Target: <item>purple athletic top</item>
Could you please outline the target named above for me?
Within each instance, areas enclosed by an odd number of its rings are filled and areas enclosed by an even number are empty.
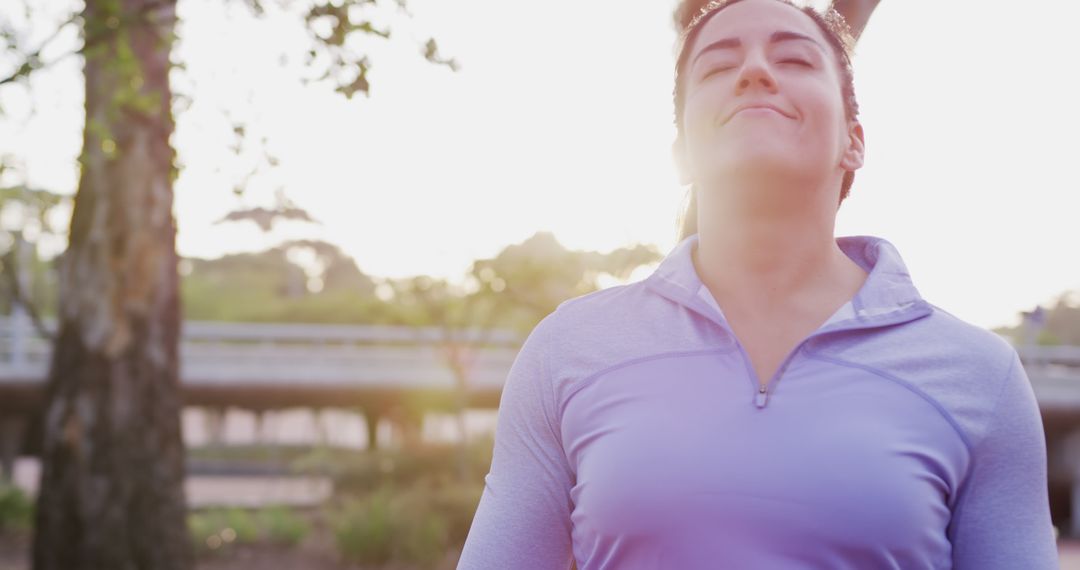
[[[1049,508],[1044,431],[1034,393],[1014,347],[996,334],[961,320],[921,298],[895,246],[874,235],[836,237],[839,247],[869,274],[859,292],[789,354],[761,393],[748,357],[692,265],[696,234],[680,242],[647,279],[566,300],[531,331],[514,362],[502,392],[490,469],[458,569],[566,570],[574,558],[579,569],[872,570],[876,569],[1057,570],[1058,557]]]

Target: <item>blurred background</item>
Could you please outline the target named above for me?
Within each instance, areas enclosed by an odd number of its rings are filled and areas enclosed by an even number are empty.
[[[679,2],[432,0],[0,0],[0,569],[107,567],[239,569],[453,568],[484,484],[502,383],[523,339],[537,322],[567,298],[645,278],[674,244],[687,190],[677,184],[670,148],[675,135],[671,97]],[[859,39],[853,65],[868,158],[838,216],[836,235],[881,235],[897,246],[924,298],[967,321],[997,332],[1018,347],[1040,403],[1047,435],[1050,498],[1064,567],[1080,567],[1080,399],[1080,138],[1080,68],[1072,62],[1080,43],[1070,26],[1080,19],[1080,4],[1035,0],[1002,8],[974,1],[883,0]]]

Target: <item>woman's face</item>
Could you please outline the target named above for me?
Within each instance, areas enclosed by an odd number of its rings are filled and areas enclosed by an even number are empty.
[[[835,174],[837,194],[843,170],[855,170],[861,166],[862,130],[856,121],[846,121],[836,57],[817,25],[805,13],[774,0],[744,0],[721,10],[705,23],[693,45],[684,73],[685,96],[683,117],[684,155],[692,182],[722,181],[731,177],[782,177],[794,180],[818,181]],[[746,105],[766,105],[774,108],[739,110]]]

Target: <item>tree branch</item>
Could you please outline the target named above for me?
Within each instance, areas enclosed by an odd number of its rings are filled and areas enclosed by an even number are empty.
[[[48,62],[41,62],[41,54],[67,25],[79,22],[82,18],[81,12],[74,12],[63,22],[41,43],[37,49],[27,55],[14,73],[0,79],[0,86],[16,81],[23,77],[28,77],[32,72],[49,67],[75,54],[83,53],[88,49],[111,37],[124,27],[134,21],[141,21],[144,16],[159,8],[173,4],[176,0],[160,0],[156,2],[151,2],[121,20],[116,27],[104,27],[96,33],[90,33],[80,48],[66,53]]]
[[[4,254],[0,262],[9,269],[3,272],[6,277],[6,288],[10,291],[13,303],[20,305],[26,310],[38,334],[51,342],[55,342],[56,338],[46,327],[37,309],[22,290],[17,277],[17,265],[15,261],[15,247]]]

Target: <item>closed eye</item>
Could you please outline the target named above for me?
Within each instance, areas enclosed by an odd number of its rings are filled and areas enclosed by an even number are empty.
[[[723,67],[715,68],[711,70],[702,76],[702,80],[703,79],[707,78],[717,73],[729,70],[734,68],[729,66],[730,67]]]
[[[733,69],[733,66],[728,66],[726,67],[721,67],[715,68],[709,71],[702,76],[703,80],[717,73],[727,71]],[[780,63],[793,63],[807,67],[812,69],[813,65],[809,62],[801,59],[786,59],[779,62]]]

